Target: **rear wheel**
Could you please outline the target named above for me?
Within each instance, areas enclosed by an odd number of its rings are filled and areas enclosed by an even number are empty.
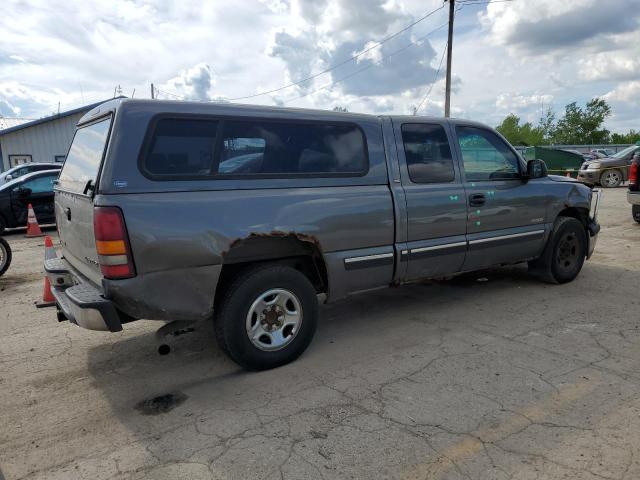
[[[632,205],[632,214],[633,218],[636,222],[640,223],[640,205]]]
[[[262,370],[276,367],[293,361],[307,348],[315,332],[318,313],[316,291],[305,275],[290,267],[279,265],[263,265],[248,270],[238,275],[226,289],[216,307],[215,322],[216,337],[222,349],[237,363],[245,368],[253,370]]]
[[[600,183],[603,187],[608,188],[614,188],[619,186],[623,181],[623,176],[621,171],[617,169],[610,169],[603,172],[600,178]]]
[[[544,281],[551,283],[566,283],[575,279],[582,269],[587,253],[587,240],[585,228],[579,220],[571,217],[558,217],[555,223],[549,239],[541,257],[529,263],[530,271]]]
[[[0,237],[0,277],[6,272],[9,267],[11,263],[12,257],[12,253],[9,245],[7,241]]]

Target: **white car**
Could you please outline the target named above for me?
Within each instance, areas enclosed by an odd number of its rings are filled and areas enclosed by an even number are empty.
[[[61,169],[62,165],[61,163],[25,163],[12,168],[0,174],[0,186],[10,181],[21,177],[29,173],[46,170]]]

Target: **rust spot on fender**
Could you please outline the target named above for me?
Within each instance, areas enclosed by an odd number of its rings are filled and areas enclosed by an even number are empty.
[[[287,232],[278,230],[274,230],[270,232],[251,232],[247,237],[234,239],[230,244],[228,250],[221,252],[221,256],[223,257],[228,254],[230,250],[248,240],[257,239],[280,238],[288,238],[297,240],[302,242],[314,244],[321,252],[320,242],[315,236],[307,234],[294,232]]]

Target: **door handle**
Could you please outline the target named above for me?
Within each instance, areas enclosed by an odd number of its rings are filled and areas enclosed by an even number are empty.
[[[469,204],[472,206],[480,206],[485,204],[486,199],[484,194],[471,194],[469,198]]]

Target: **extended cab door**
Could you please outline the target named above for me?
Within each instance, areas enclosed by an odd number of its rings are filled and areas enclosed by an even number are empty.
[[[403,280],[410,280],[454,273],[461,270],[465,258],[466,248],[466,202],[460,172],[453,158],[449,134],[445,124],[434,121],[421,121],[418,119],[405,122],[394,122],[394,130],[399,157],[401,181],[405,192],[407,215],[407,242],[401,245],[401,260],[407,264]]]
[[[457,123],[452,125],[457,138],[456,147],[462,162],[465,190],[468,209],[467,235],[469,246],[463,269],[472,270],[498,264],[515,262],[538,256],[544,247],[546,207],[548,202],[542,179],[526,181],[523,177],[524,165],[515,151],[508,143],[492,130],[480,126]]]

